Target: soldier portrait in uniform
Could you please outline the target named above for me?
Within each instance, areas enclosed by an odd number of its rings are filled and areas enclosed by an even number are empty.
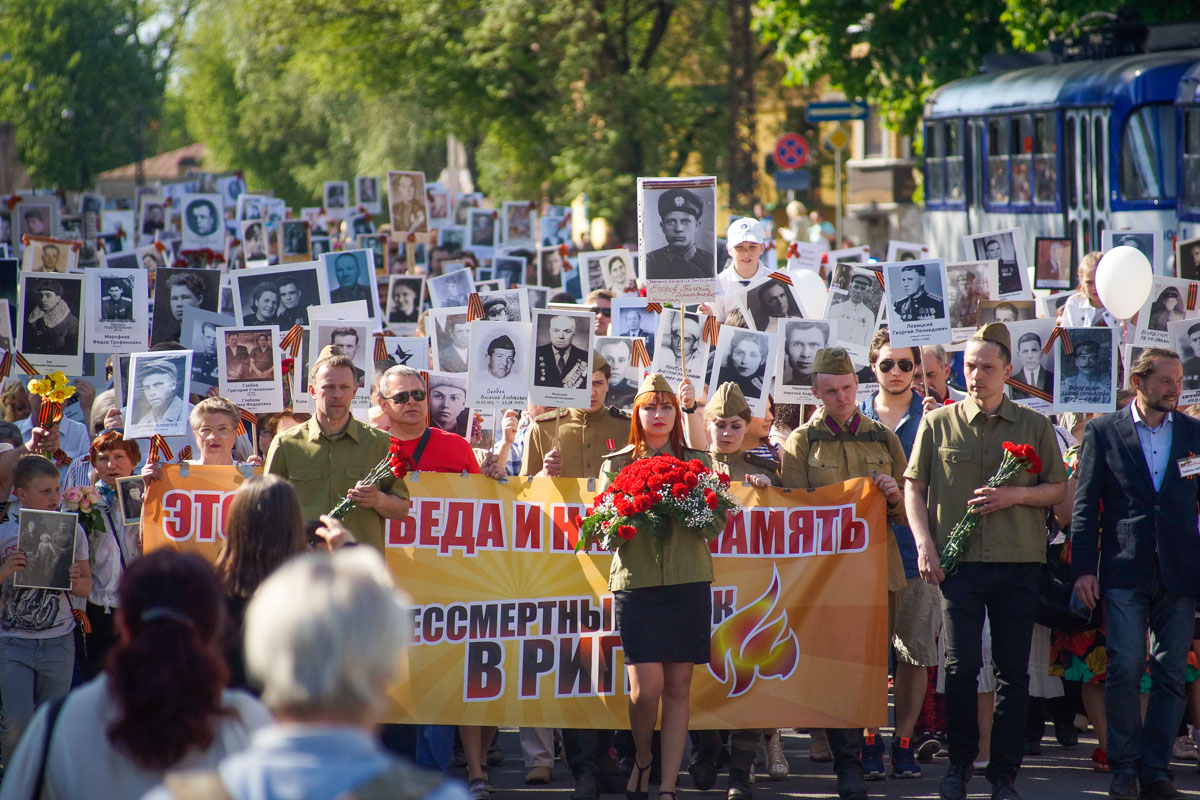
[[[465,312],[457,312],[450,314],[440,314],[435,311],[430,312],[429,318],[433,320],[433,330],[432,345],[437,355],[437,369],[443,372],[454,373],[467,373],[470,338],[470,326],[467,321]]]
[[[591,355],[589,349],[591,329],[587,317],[582,315],[554,312],[547,312],[536,315],[536,342],[533,382],[535,386],[579,390],[586,390],[590,387],[591,365]]]
[[[379,178],[372,176],[358,176],[355,181],[356,191],[356,202],[370,213],[379,213],[381,209],[381,204],[379,190]]]
[[[1026,292],[1027,281],[1025,270],[1027,260],[1024,251],[1024,238],[1021,230],[1016,228],[965,236],[966,252],[973,253],[976,260],[989,260],[996,261],[998,265],[994,299],[1003,299]]]
[[[520,407],[528,404],[530,328],[529,323],[500,321],[478,320],[471,325],[471,364],[468,375],[468,405],[475,409]]]
[[[930,277],[925,263],[911,263],[900,267],[892,267],[888,269],[885,279],[888,283],[889,298],[893,313],[899,321],[910,322],[947,316],[942,297],[932,291],[937,285],[930,286]]]
[[[481,292],[480,296],[484,310],[484,315],[487,320],[494,321],[520,322],[528,319],[528,299],[526,291],[518,288],[495,292]]]
[[[837,332],[838,342],[865,356],[867,345],[875,333],[883,292],[873,271],[840,264],[834,270],[834,276],[828,297],[825,318],[837,321]]]
[[[23,282],[21,296],[22,337],[17,347],[27,355],[69,356],[80,352],[80,328],[79,319],[82,291],[82,277],[68,276],[40,279],[22,275]]]
[[[631,407],[641,381],[643,368],[632,364],[632,339],[627,337],[613,336],[602,336],[596,338],[595,346],[597,351],[609,364],[611,371],[609,386],[605,399],[605,405],[626,409]]]
[[[192,351],[182,351],[177,353],[142,353],[133,355],[130,368],[130,390],[128,394],[127,424],[126,435],[132,438],[147,438],[154,434],[161,434],[165,436],[182,435],[186,433],[190,408],[187,399]]]
[[[716,351],[714,373],[709,385],[718,386],[726,382],[734,382],[743,393],[755,416],[762,416],[773,384],[773,377],[768,371],[775,363],[775,343],[778,337],[769,333],[722,326],[718,339]]]
[[[209,248],[222,253],[226,242],[220,194],[205,195],[184,195],[182,213],[183,227],[183,249],[189,250]]]
[[[1069,332],[1073,353],[1064,352],[1060,342],[1056,342],[1055,387],[1055,411],[1108,411],[1115,407],[1116,376],[1115,367],[1114,328],[1071,328]]]
[[[389,171],[387,175],[388,185],[388,194],[391,218],[391,230],[397,234],[426,233],[429,229],[429,216],[424,173],[419,171]]]
[[[1200,237],[1178,241],[1176,263],[1178,277],[1189,280],[1200,280]]]
[[[280,223],[281,229],[281,260],[291,259],[296,260],[308,260],[310,251],[310,227],[308,221],[301,219],[295,220],[285,220]]]
[[[375,274],[369,262],[371,257],[369,250],[360,249],[322,254],[321,259],[325,266],[327,282],[330,288],[330,303],[352,302],[360,299],[366,302],[369,318],[377,318],[379,314],[378,305],[378,294],[375,288]]]
[[[494,211],[487,209],[470,209],[468,216],[468,246],[473,250],[480,248],[491,248],[495,247],[498,222]]]
[[[102,294],[100,314],[101,321],[133,321],[132,281],[128,278],[118,277],[100,277],[100,285]]]
[[[260,219],[242,220],[242,240],[243,256],[246,262],[266,261],[269,256],[264,222]]]
[[[707,189],[671,188],[663,190],[644,188],[645,198],[642,209],[645,276],[647,280],[716,278],[714,206]]]
[[[950,324],[954,329],[975,329],[978,325],[978,311],[979,303],[991,298],[989,275],[986,270],[988,262],[966,262],[958,264],[950,264],[946,266],[947,276]]]
[[[436,308],[466,306],[470,296],[474,291],[470,270],[460,270],[429,278],[427,284],[431,305]]]
[[[340,210],[348,207],[348,185],[346,181],[325,181],[323,189],[323,206],[328,210]]]

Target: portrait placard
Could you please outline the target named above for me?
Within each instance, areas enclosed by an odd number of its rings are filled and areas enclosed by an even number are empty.
[[[381,214],[382,208],[379,177],[373,176],[358,176],[355,180],[356,191],[355,196],[357,205],[362,207],[367,212],[373,214]]]
[[[431,349],[434,354],[434,368],[439,371],[450,373],[464,373],[468,370],[470,334],[467,321],[466,306],[447,308],[431,308],[426,319],[426,328],[431,340]]]
[[[154,290],[154,308],[150,341],[152,346],[161,342],[180,342],[183,310],[190,306],[214,312],[219,312],[221,274],[215,270],[162,268],[156,271]]]
[[[772,392],[773,376],[769,374],[769,367],[776,363],[776,349],[779,337],[775,334],[749,330],[723,325],[719,332],[712,378],[709,385],[714,389],[727,382],[734,382],[743,393],[753,416],[764,417],[767,407],[767,397]],[[693,378],[693,385],[698,385],[698,381]]]
[[[611,335],[641,339],[645,343],[647,354],[653,356],[659,324],[660,312],[647,309],[647,304],[643,298],[634,296],[618,297],[612,300],[612,318],[609,331]]]
[[[984,301],[995,299],[998,276],[998,261],[968,261],[946,263],[948,308],[953,341],[958,342],[963,341],[972,335],[980,323],[978,317],[979,304]]]
[[[473,290],[473,279],[469,270],[457,270],[428,278],[427,284],[431,305],[436,308],[463,306],[467,305],[468,299]]]
[[[451,373],[432,371],[428,373],[428,389],[429,423],[431,427],[457,434],[468,439],[471,431],[471,410],[466,402],[468,377],[466,373]]]
[[[978,321],[980,326],[995,322],[1007,324],[1019,321],[1036,319],[1035,301],[1031,300],[986,300],[980,302],[978,308]]]
[[[556,247],[564,244],[571,245],[572,235],[572,218],[570,206],[549,206],[539,218],[539,239],[541,247]]]
[[[781,272],[774,272],[757,280],[745,288],[732,294],[736,304],[742,311],[750,329],[774,333],[778,330],[778,319],[797,318],[804,318],[799,299],[790,277]]]
[[[438,237],[439,246],[444,248],[451,253],[462,250],[467,249],[467,229],[465,225],[455,225],[440,229]]]
[[[774,395],[776,402],[792,404],[817,403],[812,387],[812,369],[817,351],[830,346],[837,341],[836,329],[838,324],[836,320],[823,320],[785,319],[779,323],[779,343],[774,374],[777,378],[775,382]]]
[[[328,215],[342,218],[350,207],[348,181],[325,181],[323,185],[323,207]]]
[[[425,291],[425,276],[393,275],[389,277],[387,313],[387,327],[395,333],[405,335],[415,333]]]
[[[117,493],[123,525],[129,525],[140,524],[145,494],[145,480],[140,474],[117,479]]]
[[[371,335],[371,326],[365,322],[345,320],[313,319],[310,326],[309,356],[311,364],[316,362],[324,346],[333,345],[339,347],[344,355],[353,361],[353,371],[356,390],[351,402],[351,410],[354,416],[362,421],[367,420],[370,403],[370,380],[373,375],[373,351],[374,341]]]
[[[630,410],[645,372],[644,368],[633,364],[632,355],[635,337],[613,336],[596,336],[595,341],[595,349],[608,362],[611,372],[608,390],[606,394],[604,404],[626,410]]]
[[[267,224],[266,220],[258,218],[239,221],[241,230],[240,235],[243,259],[248,267],[264,266],[268,264],[269,254],[266,228]]]
[[[996,261],[998,265],[997,280],[994,299],[1031,299],[1028,277],[1028,258],[1022,228],[1009,228],[985,233],[967,235],[962,238],[967,259]]]
[[[637,181],[639,250],[643,258],[643,273],[649,301],[703,302],[716,299],[717,237],[715,220],[716,202],[716,181],[715,177],[673,178],[666,179],[639,177]]]
[[[1073,240],[1069,238],[1043,237],[1036,237],[1034,253],[1035,270],[1034,275],[1034,289],[1064,289],[1072,287],[1075,281],[1076,266]]]
[[[144,351],[148,349],[149,309],[145,300],[148,296],[148,271],[133,269],[116,272],[109,270],[89,270],[84,273],[86,282],[86,296],[100,300],[85,304],[84,311],[85,349],[90,352],[110,353],[114,352],[127,353]]]
[[[556,290],[567,288],[567,274],[570,269],[570,265],[558,247],[548,247],[538,249],[537,260],[538,270],[537,283],[542,286]]]
[[[352,213],[345,218],[344,223],[345,229],[349,238],[356,241],[358,237],[372,234],[376,232],[376,228],[372,218],[368,214]]]
[[[489,209],[471,209],[468,213],[467,235],[467,248],[476,254],[480,258],[489,258],[493,253],[499,238],[499,222],[497,212]]]
[[[181,343],[185,348],[194,351],[191,367],[191,381],[193,390],[201,393],[219,385],[218,346],[218,328],[232,327],[237,324],[234,317],[204,310],[197,307],[186,307],[183,312]]]
[[[223,199],[220,194],[184,194],[182,202],[181,214],[182,228],[182,250],[210,249],[218,252],[224,252],[225,238]]]
[[[143,264],[140,251],[131,251],[112,254],[103,253],[101,268],[108,270],[124,270],[143,269]]]
[[[530,320],[529,311],[529,301],[528,292],[522,288],[494,291],[480,292],[480,298],[483,306],[485,318],[492,321],[524,322]]]
[[[75,561],[76,539],[79,528],[77,513],[36,510],[21,507],[18,518],[17,548],[26,554],[27,566],[13,574],[13,588],[69,591],[71,587],[69,571]],[[56,599],[53,607],[59,606]]]
[[[27,272],[54,273],[60,274],[77,271],[79,242],[48,237],[31,237],[26,238],[22,256],[22,270]]]
[[[588,311],[534,310],[532,314],[534,355],[529,402],[559,408],[590,408],[590,398],[593,355],[594,315]]]
[[[242,192],[236,199],[235,218],[239,220],[261,220],[266,219],[266,204],[269,199],[267,195],[253,194]]]
[[[527,263],[525,259],[517,256],[498,256],[493,259],[492,268],[493,278],[500,281],[503,288],[509,288],[519,285],[533,283],[537,275],[531,274],[532,270],[527,270]]]
[[[1200,309],[1188,307],[1189,289],[1195,282],[1156,275],[1153,280],[1152,289],[1145,303],[1131,322],[1137,331],[1132,344],[1144,347],[1151,346],[1161,346],[1170,347],[1170,338],[1168,334],[1168,323],[1200,317]]]
[[[523,247],[532,248],[536,245],[537,223],[537,204],[526,201],[510,201],[503,204],[504,223],[503,230],[503,240],[506,247]]]
[[[1117,354],[1119,329],[1106,327],[1067,329],[1073,353],[1064,352],[1061,339],[1055,341],[1054,390],[1054,412],[1059,413],[1068,411],[1106,413],[1115,410],[1117,385]]]
[[[385,353],[387,357],[385,362],[376,361],[376,369],[386,362],[388,366],[395,365],[407,366],[420,371],[427,371],[431,368],[429,338],[422,336],[383,336]]]
[[[443,229],[453,224],[451,196],[449,191],[437,184],[426,184],[426,196],[429,209],[429,219],[431,228]]]
[[[1183,387],[1177,404],[1182,406],[1200,403],[1200,320],[1190,319],[1168,323],[1169,339],[1174,350],[1181,356],[1183,370]]]
[[[865,264],[869,262],[870,258],[870,248],[866,245],[852,247],[834,250],[830,251],[828,255],[828,263],[856,263]]]
[[[1043,414],[1052,413],[1055,369],[1055,356],[1053,352],[1044,355],[1042,351],[1055,326],[1054,319],[1039,318],[1010,323],[1006,323],[1012,345],[1012,373],[1008,383],[1009,394],[1013,400]]]
[[[527,296],[527,304],[530,309],[544,309],[548,307],[550,290],[545,287],[523,284],[517,284],[514,288],[523,290]]]
[[[425,174],[419,171],[389,171],[387,175],[391,225],[392,232],[402,237],[410,233],[426,233],[429,229],[429,212],[425,187]]]
[[[135,242],[142,244],[154,241],[159,231],[171,226],[170,211],[170,206],[166,204],[165,197],[154,194],[142,194],[138,200],[138,210]]]
[[[617,295],[638,294],[637,281],[638,276],[634,266],[631,252],[626,247],[607,250],[589,252],[581,255],[581,275],[586,271],[588,283],[587,293],[605,287]],[[598,276],[601,281],[598,285],[595,281]]]
[[[1200,236],[1190,239],[1182,240],[1177,243],[1176,265],[1176,275],[1180,278],[1190,280],[1200,280]]]
[[[277,412],[283,408],[281,351],[278,346],[279,328],[273,325],[254,327],[230,327],[218,329],[218,370],[220,395],[246,410],[257,413]]]
[[[789,244],[786,268],[789,272],[804,270],[815,272],[820,272],[823,254],[827,251],[819,245],[796,240]]]
[[[384,277],[392,271],[389,258],[389,236],[385,233],[372,233],[357,236],[357,245],[359,249],[371,250],[376,279]],[[398,269],[396,274],[401,274]]]
[[[1122,230],[1104,229],[1102,233],[1102,251],[1106,252],[1117,246],[1130,246],[1142,252],[1150,262],[1154,275],[1165,275],[1164,233],[1160,230]]]
[[[886,262],[896,262],[918,260],[924,260],[930,256],[930,248],[927,244],[894,240],[889,240],[886,257]]]
[[[311,228],[309,222],[303,219],[288,219],[280,222],[279,245],[280,261],[284,263],[302,262],[312,260],[311,249]]]
[[[882,314],[883,298],[883,289],[874,270],[848,263],[834,265],[823,318],[837,322],[835,331],[837,344],[847,350],[850,355],[861,363],[865,363],[870,343],[878,327],[878,321]]]
[[[136,353],[130,356],[129,379],[126,405],[124,409],[125,438],[149,438],[155,434],[170,436],[185,436],[188,432],[190,405],[188,401],[192,354],[191,350]]]
[[[376,283],[372,251],[365,249],[358,249],[325,253],[319,258],[325,268],[330,302],[335,303],[363,300],[367,303],[368,315],[377,325],[383,318],[376,289]]]
[[[531,367],[533,360],[531,327],[528,322],[500,322],[488,320],[477,320],[470,327],[470,351],[473,357],[468,372],[468,405],[473,408],[524,408],[528,403]]]
[[[19,255],[23,252],[23,238],[28,237],[37,237],[46,238],[55,236],[58,229],[58,203],[52,199],[33,198],[23,199],[12,208],[10,225],[12,232],[11,244],[15,253]]]
[[[83,274],[56,275],[49,277],[41,273],[19,272],[20,285],[18,315],[21,323],[18,329],[17,348],[39,372],[48,373],[59,370],[68,375],[80,375],[83,371],[83,332],[79,321],[86,298]]]
[[[690,379],[698,397],[702,396],[708,368],[709,342],[703,338],[704,315],[690,313],[685,314],[677,309],[664,308],[658,319],[657,328],[653,342],[651,371],[661,373],[674,388],[686,377]]]
[[[1037,298],[1036,302],[1039,310],[1039,316],[1054,319],[1058,316],[1068,299],[1077,293],[1073,291],[1064,291]]]
[[[947,305],[945,300],[946,270],[943,259],[929,259],[922,261],[912,261],[881,265],[888,297],[888,315],[892,347],[919,345],[948,344],[952,341]]]

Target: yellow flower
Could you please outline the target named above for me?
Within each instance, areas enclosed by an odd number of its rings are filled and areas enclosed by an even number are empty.
[[[60,389],[65,387],[68,383],[68,379],[62,371],[56,371],[49,376],[50,380],[55,384],[55,387]]]
[[[52,382],[47,379],[43,379],[33,378],[28,383],[28,390],[33,394],[42,396],[49,392],[53,386]]]
[[[48,401],[55,403],[63,403],[71,394],[59,389],[51,389],[45,396]]]

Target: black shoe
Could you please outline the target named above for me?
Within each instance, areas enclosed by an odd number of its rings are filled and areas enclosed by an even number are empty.
[[[931,733],[927,733],[922,734],[916,741],[914,748],[916,756],[916,761],[922,763],[930,763],[941,749],[941,745],[935,736]]]
[[[1055,725],[1055,736],[1057,741],[1063,748],[1070,749],[1076,747],[1079,741],[1078,736],[1078,732],[1074,727],[1073,723],[1069,723],[1065,725]]]
[[[598,777],[593,776],[601,794],[621,794],[625,791],[626,779],[619,771],[602,771]]]
[[[1147,785],[1143,785],[1139,796],[1139,800],[1185,800],[1186,795],[1179,791],[1169,779],[1161,779],[1153,782]]]
[[[644,766],[637,764],[635,759],[635,763],[631,775],[631,781],[635,787],[633,790],[625,789],[625,793],[627,800],[648,800],[648,789],[641,789],[643,777],[650,778],[649,772],[651,768],[651,763]],[[648,787],[649,781],[646,782]]]
[[[856,771],[837,774],[837,788],[839,800],[869,800],[863,775]]]
[[[970,764],[962,765],[951,763],[947,773],[939,786],[939,797],[943,800],[964,800],[967,795],[966,787],[973,774],[973,768]]]
[[[1138,800],[1139,795],[1137,778],[1134,774],[1120,773],[1113,773],[1108,794],[1114,800]]]
[[[493,741],[486,755],[486,764],[489,766],[497,766],[502,764],[504,760],[504,755],[503,751],[498,743]]]
[[[706,758],[702,757],[697,753],[692,759],[688,767],[688,771],[691,777],[694,788],[701,791],[708,791],[716,785],[718,771],[716,764]]]
[[[576,776],[575,783],[571,796],[571,800],[598,800],[599,796],[599,790],[595,776],[590,771]]]
[[[1025,739],[1023,754],[1028,756],[1035,755],[1042,755],[1042,750],[1040,744],[1040,740],[1030,739]]]
[[[991,796],[992,800],[1023,800],[1013,785],[1013,781],[1010,777],[1009,779],[1001,779],[993,784]]]
[[[749,781],[749,774],[744,770],[732,767],[729,771],[729,787],[727,793],[727,800],[751,800],[752,796],[752,790]]]

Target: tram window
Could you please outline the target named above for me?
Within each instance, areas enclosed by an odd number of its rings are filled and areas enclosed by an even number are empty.
[[[1011,203],[1029,204],[1031,197],[1031,168],[1033,141],[1030,131],[1029,117],[1019,116],[1009,119],[1009,143],[1011,178]]]
[[[960,121],[955,120],[945,123],[945,161],[946,165],[945,194],[946,200],[950,202],[962,202],[964,195],[963,166],[963,150],[960,135]]]
[[[1090,132],[1085,120],[1081,120],[1081,124],[1079,128],[1079,157],[1078,164],[1082,166],[1080,171],[1081,179],[1080,184],[1081,206],[1088,210],[1091,206],[1091,194],[1092,180],[1091,176],[1094,166],[1090,160]],[[1102,163],[1098,167],[1102,173]],[[1101,162],[1104,157],[1100,155]]]
[[[1048,204],[1055,202],[1057,174],[1057,149],[1055,119],[1052,114],[1034,115],[1033,159],[1034,165],[1034,200],[1038,203]]]
[[[1076,201],[1076,172],[1074,168],[1076,148],[1075,143],[1075,119],[1067,116],[1063,138],[1065,145],[1065,156],[1064,160],[1066,195],[1066,202],[1068,207],[1074,208]]]
[[[925,190],[926,200],[930,202],[940,202],[944,196],[944,163],[941,139],[943,127],[943,123],[934,122],[927,125],[925,133]]]
[[[1094,149],[1095,159],[1096,203],[1097,209],[1104,209],[1106,201],[1106,170],[1105,166],[1107,150],[1105,143],[1105,127],[1103,118],[1095,118],[1094,123]]]
[[[992,119],[987,122],[988,154],[987,158],[988,170],[988,191],[987,198],[991,203],[1006,204],[1009,200],[1008,152],[1006,141],[1007,129],[1003,119]]]
[[[1200,108],[1186,109],[1184,116],[1184,133],[1182,175],[1182,192],[1183,206],[1190,209],[1200,209]]]
[[[1128,117],[1122,132],[1120,154],[1120,187],[1123,198],[1130,200],[1143,200],[1169,198],[1175,194],[1175,176],[1174,159],[1169,155],[1175,152],[1174,127],[1170,116],[1171,108],[1167,103],[1140,107]]]

